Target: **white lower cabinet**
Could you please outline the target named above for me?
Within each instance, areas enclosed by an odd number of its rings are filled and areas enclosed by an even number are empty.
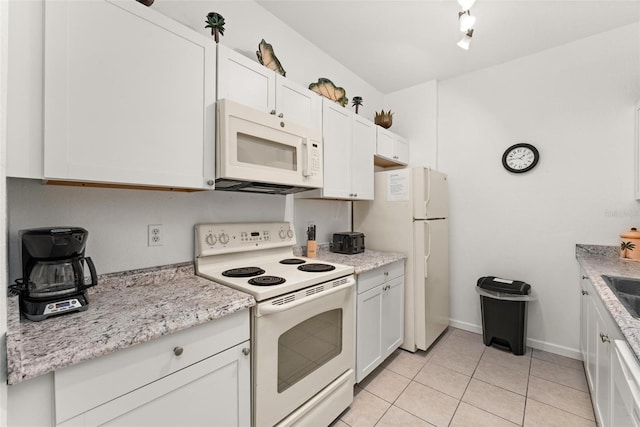
[[[398,261],[386,266],[358,275],[357,284],[356,343],[356,383],[360,382],[402,344],[404,331],[404,261]]]
[[[244,310],[233,314],[84,362],[8,387],[9,406],[8,417],[9,425],[22,426],[137,426],[249,426],[251,422],[250,389],[250,341],[249,310]]]
[[[83,426],[241,426],[249,425],[248,387],[249,381],[249,357],[242,352],[250,347],[247,341],[232,348],[194,364],[177,372],[101,405],[57,425],[62,427]]]
[[[54,377],[55,410],[56,426],[107,426],[245,426],[250,424],[250,381],[249,310],[244,310],[214,321],[192,327],[151,341],[55,372]]]
[[[617,427],[621,424],[614,424],[613,419],[620,419],[621,414],[613,412],[615,408],[613,401],[615,386],[612,374],[612,365],[615,355],[614,340],[624,340],[621,332],[611,317],[590,280],[583,273],[580,282],[582,295],[581,314],[581,349],[595,414],[600,427]]]

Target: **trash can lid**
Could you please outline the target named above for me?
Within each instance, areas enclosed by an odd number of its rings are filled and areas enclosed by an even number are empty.
[[[499,278],[494,276],[486,276],[478,279],[477,286],[482,289],[494,291],[503,293],[519,295],[529,295],[531,288],[531,286],[525,282]]]

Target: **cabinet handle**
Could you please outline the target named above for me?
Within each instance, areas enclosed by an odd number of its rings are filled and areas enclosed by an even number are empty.
[[[608,335],[604,334],[605,333],[601,333],[599,334],[602,342],[605,343],[610,343],[610,339],[609,339]]]
[[[583,290],[581,291],[582,295],[589,295],[588,291]]]
[[[178,346],[173,349],[174,356],[181,356],[183,353],[184,349],[182,347]]]
[[[246,356],[250,354],[250,349],[245,347],[245,348],[242,349],[242,353]]]
[[[214,185],[214,180],[208,180],[207,183],[207,185],[212,186]]]
[[[274,109],[270,111],[271,116],[272,115],[275,115],[276,114],[276,110]]]
[[[588,279],[588,276],[582,275],[582,278],[583,280]]]
[[[386,271],[384,273],[385,276],[388,276],[389,273]]]
[[[359,195],[356,193],[355,192],[353,196],[356,197]]]
[[[283,118],[284,117],[283,113],[281,113],[277,116],[280,118]]]

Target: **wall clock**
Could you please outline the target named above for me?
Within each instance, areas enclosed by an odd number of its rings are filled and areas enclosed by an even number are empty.
[[[537,164],[540,156],[538,150],[533,145],[525,143],[517,143],[506,149],[502,157],[502,164],[507,171],[514,173],[523,173],[529,171],[534,168]]]

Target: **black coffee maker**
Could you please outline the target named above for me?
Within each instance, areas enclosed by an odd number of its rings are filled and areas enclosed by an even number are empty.
[[[84,256],[88,231],[79,227],[61,227],[59,228],[44,228],[21,230],[23,278],[13,287],[19,294],[21,311],[29,320],[40,321],[52,316],[69,312],[86,310],[88,306],[87,289],[97,284],[97,277],[95,268],[91,258]],[[85,265],[89,268],[90,278],[85,276]]]

